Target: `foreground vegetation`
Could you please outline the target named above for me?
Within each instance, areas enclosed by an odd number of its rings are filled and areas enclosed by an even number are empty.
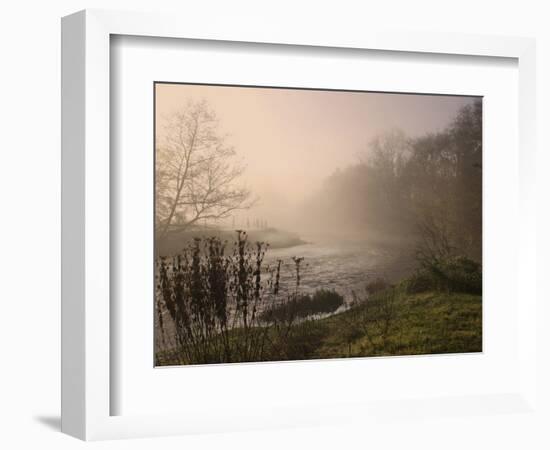
[[[293,360],[379,356],[482,352],[482,317],[481,296],[468,294],[431,292],[410,295],[402,292],[397,297],[395,305],[395,316],[386,334],[375,325],[370,335],[365,330],[370,320],[379,320],[369,316],[368,308],[363,305],[323,319],[305,322],[296,326],[293,334],[287,343],[288,352],[279,356],[274,360]],[[159,352],[157,362],[161,365],[177,365],[186,363],[177,350]],[[263,361],[273,361],[273,357],[266,355]]]
[[[332,291],[320,290],[312,295],[300,294],[300,258],[294,258],[295,285],[284,287],[279,284],[280,266],[261,268],[266,248],[264,243],[257,243],[255,250],[249,249],[244,232],[239,232],[233,253],[225,256],[225,245],[218,240],[197,241],[190,247],[188,255],[180,256],[171,272],[166,262],[161,263],[157,312],[165,305],[175,325],[176,340],[172,344],[157,349],[156,365],[171,365],[290,360],[420,354],[478,352],[482,350],[481,266],[463,257],[427,260],[411,277],[393,286],[382,279],[372,280],[345,305],[343,297]]]
[[[426,292],[426,293],[410,295],[401,293],[397,297],[395,306],[395,316],[387,332],[375,326],[371,334],[367,331],[369,322],[380,320],[369,316],[369,310],[363,306],[326,319],[327,332],[312,357],[320,358],[398,355],[481,352],[481,297],[469,294]]]
[[[156,237],[157,267],[155,356],[157,365],[226,363],[388,355],[466,352],[482,351],[481,265],[482,255],[482,102],[477,99],[462,108],[450,125],[441,131],[413,138],[397,132],[375,140],[360,160],[326,179],[321,190],[304,204],[302,213],[310,229],[365,236],[382,242],[413,242],[417,271],[394,286],[382,279],[365,280],[366,288],[347,299],[335,291],[302,292],[301,280],[306,263],[301,256],[267,265],[263,260],[269,248],[293,247],[304,243],[296,234],[273,228],[257,218],[251,231],[221,229],[212,224],[226,223],[234,211],[248,209],[255,203],[251,192],[235,183],[245,168],[235,160],[235,150],[226,144],[216,125],[215,114],[203,103],[190,105],[187,111],[175,116],[166,140],[158,145],[156,163]]]

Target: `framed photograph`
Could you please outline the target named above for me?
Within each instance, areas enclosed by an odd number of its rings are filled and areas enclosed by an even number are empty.
[[[482,352],[482,97],[467,96],[194,84],[162,82],[154,84],[155,114],[155,366],[168,366],[429,354]]]
[[[62,430],[86,440],[299,426],[410,418],[534,412],[536,395],[535,205],[534,200],[535,47],[532,40],[522,38],[343,30],[334,34],[250,24],[235,29],[228,24],[207,28],[187,18],[93,10],[64,17],[62,24],[63,81],[62,224]]]

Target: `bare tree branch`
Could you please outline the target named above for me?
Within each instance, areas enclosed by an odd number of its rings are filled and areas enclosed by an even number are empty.
[[[218,121],[215,114],[204,101],[196,103],[190,102],[185,109],[173,115],[165,129],[162,138],[158,140],[156,151],[156,220],[158,238],[162,239],[170,233],[187,230],[201,220],[219,220],[227,217],[232,211],[249,208],[252,204],[250,191],[245,187],[237,185],[238,180],[244,172],[244,166],[236,157],[235,149],[226,144],[226,137],[219,132]]]

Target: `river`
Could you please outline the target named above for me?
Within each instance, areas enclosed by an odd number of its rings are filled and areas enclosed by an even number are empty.
[[[277,260],[282,260],[281,281],[287,287],[295,285],[295,265],[291,257],[299,257],[304,258],[300,265],[301,282],[300,291],[310,293],[318,289],[325,289],[334,290],[345,296],[348,301],[353,290],[357,293],[363,292],[367,283],[378,277],[384,278],[392,282],[397,281],[411,272],[414,266],[411,257],[410,249],[376,245],[370,242],[358,240],[337,240],[317,237],[309,239],[305,236],[308,243],[286,248],[269,249],[265,258],[266,265],[274,266]]]
[[[311,294],[319,289],[333,290],[344,296],[345,304],[340,310],[345,309],[351,300],[353,291],[361,296],[368,282],[380,277],[392,282],[400,280],[412,271],[414,266],[411,257],[411,249],[400,246],[377,245],[363,240],[339,240],[321,237],[301,236],[308,243],[284,248],[269,248],[264,259],[264,266],[275,267],[278,259],[283,261],[280,284],[282,292],[293,292],[295,288],[295,265],[291,257],[304,258],[300,265],[301,281],[298,292]],[[167,311],[163,310],[165,332],[163,337],[157,331],[156,350],[175,345],[173,341],[175,333]],[[158,316],[155,314],[155,322],[158,331]]]

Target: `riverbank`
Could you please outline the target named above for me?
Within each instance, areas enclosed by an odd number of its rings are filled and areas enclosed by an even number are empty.
[[[291,360],[410,355],[482,352],[482,300],[481,295],[432,291],[412,294],[407,293],[405,285],[402,283],[374,295],[366,301],[362,301],[345,311],[322,319],[310,320],[294,326],[287,343],[289,350],[286,357],[278,360]],[[161,352],[156,358],[161,365],[180,365],[176,352]]]
[[[422,261],[412,272],[396,281],[385,276],[380,269],[396,259],[398,253],[370,247],[368,242],[320,242],[296,246],[289,251],[275,250],[263,260],[265,270],[260,266],[268,248],[266,244],[249,247],[245,233],[240,231],[236,254],[219,258],[225,245],[219,238],[209,241],[201,259],[199,240],[194,243],[193,263],[181,264],[175,272],[163,259],[159,267],[158,318],[157,338],[155,343],[157,365],[166,365],[297,360],[377,356],[480,352],[482,340],[482,269],[480,264],[463,256],[455,256]],[[178,331],[171,326],[175,317],[182,317]],[[230,299],[244,301],[238,309]],[[179,352],[175,343],[176,334],[180,337]]]
[[[216,237],[223,241],[234,242],[236,234],[235,230],[231,230],[212,228],[204,228],[180,233],[177,235],[156,242],[156,250],[159,256],[169,256],[180,253],[187,246],[197,238],[203,239],[207,238]],[[296,233],[275,228],[267,228],[263,229],[254,229],[246,230],[248,243],[264,242],[269,243],[270,249],[283,249],[305,244],[309,243],[304,240]]]
[[[310,358],[330,358],[410,355],[482,352],[482,319],[481,296],[476,295],[453,293],[426,292],[421,294],[399,296],[395,306],[395,316],[390,324],[387,336],[383,336],[382,331],[375,324],[369,336],[363,329],[360,316],[366,313],[363,306],[356,310],[349,310],[322,320],[316,325],[327,328],[326,333],[318,342]],[[365,316],[366,325],[373,325],[374,321]],[[348,328],[350,323],[355,323],[358,330]]]

